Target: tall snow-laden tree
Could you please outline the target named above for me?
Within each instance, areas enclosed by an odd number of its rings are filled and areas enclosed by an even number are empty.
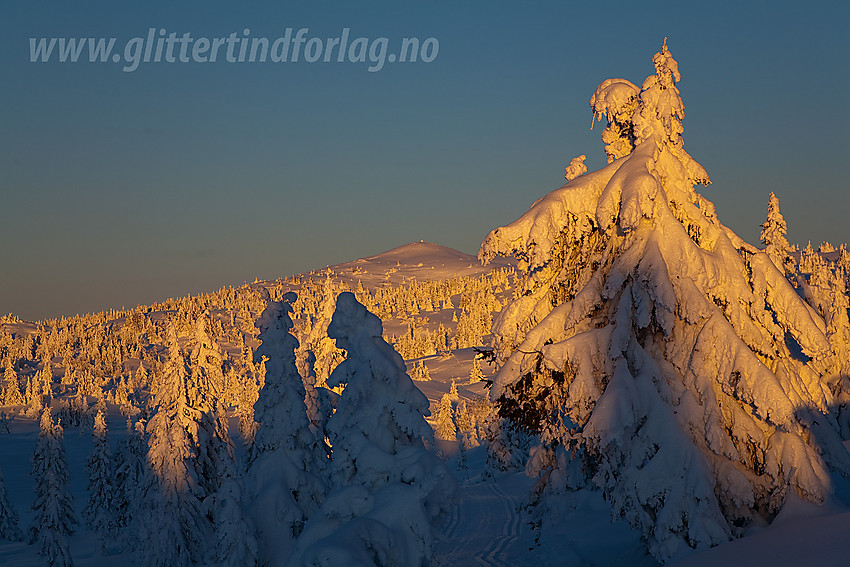
[[[70,478],[62,440],[64,432],[60,424],[54,424],[49,407],[44,409],[40,422],[40,431],[32,461],[32,470],[31,475],[35,481],[35,498],[32,508],[34,515],[29,531],[30,543],[38,543],[40,548],[39,552],[51,566],[70,567],[73,563],[68,546],[68,536],[74,532],[77,522],[74,513],[73,499],[69,485]]]
[[[428,414],[429,402],[407,374],[401,356],[382,339],[382,321],[358,302],[352,293],[339,294],[328,334],[348,356],[333,372],[327,384],[331,387],[344,386],[337,410],[328,422],[328,434],[333,450],[332,475],[334,486],[319,514],[309,522],[298,543],[294,565],[402,565],[411,567],[430,564],[432,543],[432,524],[446,514],[453,501],[455,481],[442,462],[425,448],[424,441],[432,439],[433,432],[423,417]]]
[[[114,516],[113,493],[114,495],[113,479],[114,469],[111,451],[108,444],[106,423],[104,414],[100,410],[95,416],[93,429],[94,447],[87,461],[88,487],[88,501],[84,514],[87,525],[99,534],[104,548],[107,542],[117,534],[117,524]]]
[[[272,301],[267,296],[267,306],[256,322],[261,343],[255,352],[256,359],[265,372],[262,388],[255,406],[255,417],[258,427],[255,435],[249,472],[249,485],[253,487],[253,514],[259,534],[259,556],[262,564],[283,565],[291,553],[295,542],[309,516],[318,509],[326,491],[323,475],[326,468],[326,457],[319,440],[311,429],[305,402],[305,390],[296,366],[295,350],[299,344],[290,332],[292,325],[290,313],[297,296],[291,292],[284,295],[281,301]]]
[[[654,557],[665,561],[689,550],[723,543],[746,525],[776,516],[789,492],[818,503],[830,496],[832,473],[850,474],[850,459],[842,445],[838,421],[848,402],[847,370],[838,353],[848,351],[817,311],[800,296],[765,252],[746,243],[716,218],[713,205],[693,188],[710,182],[704,169],[685,151],[682,138],[684,109],[676,84],[681,75],[665,43],[653,59],[657,74],[648,77],[640,90],[621,78],[600,83],[590,103],[596,117],[608,117],[608,167],[578,177],[537,201],[527,213],[511,224],[489,233],[478,255],[485,262],[497,255],[516,255],[524,278],[522,294],[502,311],[493,328],[501,367],[490,390],[502,419],[538,436],[541,445],[529,470],[546,470],[551,491],[588,483],[603,489],[615,516],[624,517],[641,530]]]
[[[214,469],[203,457],[200,441],[204,412],[193,405],[189,398],[204,395],[190,384],[192,370],[179,347],[175,326],[170,325],[168,358],[154,402],[155,410],[146,427],[149,438],[147,460],[152,473],[145,495],[149,515],[145,520],[148,540],[142,542],[147,565],[186,565],[203,560],[206,552],[205,546],[211,527],[207,518],[202,514],[201,503],[209,494],[210,484],[216,479],[203,476]]]
[[[198,422],[196,428],[191,431],[198,449],[197,468],[205,496],[215,492],[224,478],[235,474],[232,442],[229,436],[226,419],[226,413],[221,400],[223,381],[221,348],[207,333],[209,314],[199,318],[189,342],[193,345],[188,358],[190,367],[189,379],[187,383],[188,402],[197,412]]]

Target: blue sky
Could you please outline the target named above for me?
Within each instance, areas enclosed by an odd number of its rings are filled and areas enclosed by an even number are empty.
[[[591,170],[605,165],[599,127],[590,132],[589,98],[599,81],[620,76],[638,84],[653,71],[651,59],[665,37],[681,69],[686,149],[708,170],[715,184],[701,191],[716,204],[721,221],[755,244],[771,190],[779,196],[792,242],[849,241],[850,190],[847,172],[850,76],[846,38],[850,35],[850,9],[837,2],[806,7],[792,2],[730,3],[574,2],[513,4],[496,2],[278,3],[274,6],[213,1],[166,4],[102,2],[6,2],[0,10],[0,196],[0,311],[32,319],[131,306],[264,278],[274,278],[354,259],[423,238],[473,254],[490,228],[512,222],[538,197],[563,184],[563,168],[573,156],[586,153]],[[352,37],[387,38],[389,54],[407,37],[436,38],[440,50],[431,62],[385,64],[377,73],[356,62],[276,63],[142,63],[134,72],[122,72],[123,63],[29,63],[30,37],[115,37],[118,53],[131,38],[146,36],[149,28],[210,38],[244,33],[273,40],[289,29],[308,28],[307,38],[339,37],[346,27]]]

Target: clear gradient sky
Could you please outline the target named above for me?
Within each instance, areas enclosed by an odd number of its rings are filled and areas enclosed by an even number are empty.
[[[845,2],[673,2],[275,2],[273,7],[213,0],[202,2],[3,2],[0,14],[0,312],[33,319],[131,306],[324,267],[423,239],[474,254],[489,229],[513,221],[538,197],[563,184],[563,169],[573,156],[586,153],[591,170],[605,165],[600,126],[590,131],[589,97],[602,79],[621,76],[639,85],[653,70],[651,59],[665,37],[681,69],[686,149],[707,169],[715,184],[701,191],[716,204],[721,221],[755,244],[771,190],[779,196],[792,242],[850,241],[850,183],[847,171],[850,123],[850,10]],[[388,38],[390,53],[406,37],[437,38],[440,50],[432,62],[386,64],[379,72],[368,72],[369,63],[143,63],[134,72],[123,72],[121,63],[29,63],[30,37],[115,37],[118,52],[131,38],[146,36],[150,27],[197,37],[225,37],[234,32],[273,40],[289,29],[308,28],[307,38],[337,37],[348,27],[351,37]]]

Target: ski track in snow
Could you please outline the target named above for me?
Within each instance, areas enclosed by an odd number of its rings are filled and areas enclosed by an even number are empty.
[[[520,515],[518,510],[520,503],[519,499],[506,492],[493,479],[484,482],[460,487],[461,496],[460,501],[448,524],[442,537],[436,542],[434,560],[434,564],[442,566],[465,565],[491,567],[505,567],[516,565],[516,561],[511,559],[519,540]]]

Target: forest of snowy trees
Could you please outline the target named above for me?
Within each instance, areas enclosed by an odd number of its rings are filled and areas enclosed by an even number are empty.
[[[286,565],[297,559],[305,564],[339,564],[322,540],[337,532],[362,546],[361,559],[382,545],[385,564],[428,564],[434,525],[439,524],[452,504],[454,478],[434,452],[428,400],[415,388],[403,361],[483,345],[493,316],[510,296],[512,269],[497,269],[478,276],[452,276],[441,280],[389,282],[367,290],[353,273],[337,274],[330,270],[273,282],[262,282],[128,310],[29,323],[10,315],[2,318],[1,352],[3,421],[40,419],[41,433],[33,455],[34,517],[26,536],[50,565],[72,565],[67,538],[83,525],[97,533],[104,555],[134,551],[143,565]],[[92,436],[93,448],[86,461],[88,501],[74,502],[68,487],[68,471],[63,448],[63,428],[71,427]],[[469,443],[478,444],[490,405],[483,399],[458,414]],[[25,534],[0,482],[0,538],[23,541]],[[110,443],[106,413],[124,415],[127,424],[119,443]],[[343,337],[340,297],[347,312],[359,309],[364,322],[349,321]],[[352,460],[363,464],[372,458],[377,469],[350,474]],[[374,439],[374,447],[357,447],[357,426]],[[478,359],[459,379],[483,379]],[[411,366],[411,376],[427,379],[427,369],[422,360]],[[381,432],[382,414],[399,416],[400,422]],[[377,313],[399,330],[385,337],[381,320]],[[376,365],[387,370],[370,378],[361,374]],[[381,347],[376,351],[354,347],[365,340]],[[392,405],[401,403],[409,415],[402,417]],[[350,333],[366,333],[354,342]],[[375,407],[371,418],[363,407]],[[389,503],[406,501],[402,509]]]
[[[650,556],[662,563],[729,540],[775,518],[791,495],[820,504],[830,499],[837,478],[850,478],[850,322],[850,254],[845,245],[791,246],[777,196],[770,193],[759,247],[747,243],[719,221],[711,202],[694,188],[711,183],[708,174],[684,149],[679,68],[665,44],[652,60],[656,71],[639,86],[620,78],[600,83],[590,101],[595,120],[608,120],[602,136],[609,165],[589,174],[581,155],[565,168],[566,185],[537,200],[527,214],[486,236],[478,257],[485,263],[510,255],[517,260],[467,275],[404,278],[392,264],[356,264],[123,310],[35,322],[0,316],[0,439],[14,423],[32,423],[38,432],[31,454],[32,505],[24,515],[12,505],[0,470],[0,540],[30,543],[49,565],[73,565],[68,539],[81,528],[95,533],[104,557],[129,553],[145,566],[199,565],[431,565],[435,539],[453,514],[460,476],[470,477],[465,452],[481,447],[487,456],[479,478],[520,470],[537,480],[524,513],[537,542],[552,528],[565,494],[583,489],[603,493],[614,519],[624,519],[638,532]],[[85,461],[86,500],[72,497],[64,438],[72,430],[92,439]],[[430,381],[433,367],[462,351],[470,361],[431,402],[419,388]],[[489,389],[489,396],[459,396],[460,383]]]
[[[293,335],[297,338],[296,361],[300,374],[322,387],[344,354],[326,334],[338,293],[349,290],[382,320],[395,319],[398,331],[385,337],[406,360],[481,345],[490,331],[491,319],[510,295],[513,271],[501,269],[479,277],[454,277],[439,281],[411,281],[369,290],[328,273],[296,277],[264,285],[259,283],[122,311],[116,311],[31,323],[21,321],[12,315],[0,317],[0,359],[2,386],[0,401],[13,412],[39,418],[43,408],[55,402],[65,423],[94,419],[93,408],[99,403],[117,405],[125,415],[135,417],[152,408],[170,356],[169,327],[173,326],[182,349],[204,349],[190,357],[204,365],[204,373],[218,405],[242,417],[242,434],[249,437],[254,406],[260,387],[260,363],[255,360],[258,332],[254,324],[265,307],[264,292],[278,300],[290,291],[298,292],[293,304]],[[451,313],[451,321],[434,323],[427,316],[438,312]]]

